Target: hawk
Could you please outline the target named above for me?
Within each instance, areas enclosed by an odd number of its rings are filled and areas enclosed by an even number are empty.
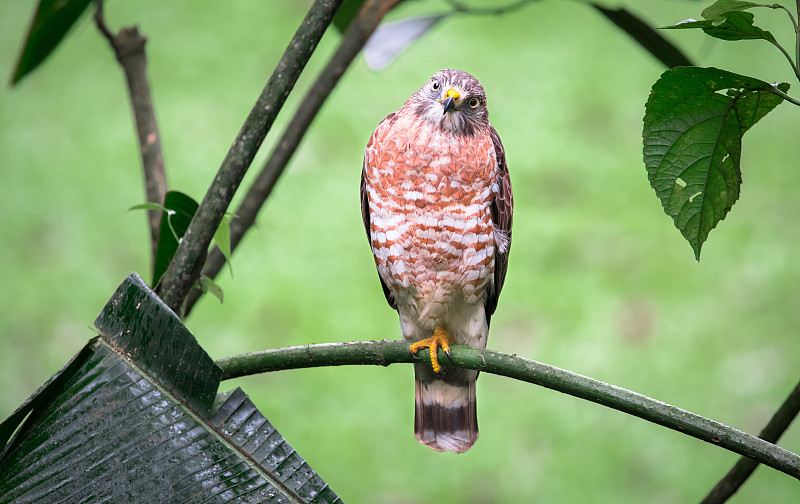
[[[506,273],[511,236],[513,202],[511,184],[503,146],[496,131],[489,123],[485,91],[473,76],[460,70],[440,70],[397,111],[388,115],[372,134],[366,147],[361,179],[361,207],[364,224],[386,300],[398,312],[402,337],[411,342],[410,351],[429,348],[432,365],[415,364],[415,436],[419,442],[437,451],[465,452],[478,438],[475,386],[478,372],[450,366],[443,369],[436,356],[439,346],[449,355],[449,344],[486,347],[490,319],[495,310]]]

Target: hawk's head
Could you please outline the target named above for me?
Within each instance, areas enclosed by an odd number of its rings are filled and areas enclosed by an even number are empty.
[[[446,69],[438,72],[423,86],[410,97],[406,105],[411,107],[414,113],[444,130],[465,135],[473,135],[475,131],[488,129],[489,126],[485,92],[481,85],[471,74],[458,70]]]

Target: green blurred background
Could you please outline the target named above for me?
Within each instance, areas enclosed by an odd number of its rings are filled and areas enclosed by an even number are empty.
[[[798,109],[785,103],[748,133],[743,144],[743,194],[728,218],[712,232],[699,264],[650,189],[641,157],[641,120],[647,94],[664,67],[594,10],[578,2],[549,1],[499,17],[456,16],[440,24],[382,73],[369,70],[360,56],[326,104],[253,229],[234,256],[234,276],[220,276],[226,302],[203,299],[186,323],[213,358],[284,345],[399,337],[397,317],[384,300],[361,224],[358,191],[363,148],[373,128],[441,67],[472,72],[487,89],[491,119],[505,144],[515,192],[515,229],[509,271],[488,346],[539,360],[640,392],[756,434],[800,377],[800,262],[792,257],[800,246]],[[698,501],[738,458],[729,452],[600,406],[534,386],[484,374],[478,382],[480,441],[461,456],[432,452],[413,441],[413,371],[399,365],[386,368],[357,367],[286,371],[222,384],[242,386],[273,424],[346,501],[387,504],[539,502],[677,503]],[[123,278],[133,270],[150,280],[148,233],[144,213],[125,210],[145,200],[135,134],[121,71],[108,46],[86,17],[45,65],[15,88],[0,89],[0,188],[0,282],[0,418],[10,413],[93,336],[92,322]],[[169,186],[200,200],[245,117],[308,6],[309,1],[146,2],[108,2],[106,16],[111,29],[137,23],[147,37],[151,81],[162,137]],[[664,33],[703,66],[716,66],[770,81],[797,83],[780,52],[762,42],[719,42],[687,31]],[[9,77],[35,6],[33,1],[5,0],[0,5],[0,73]],[[762,467],[731,502],[800,502],[800,483],[781,473]],[[635,11],[658,27],[699,15],[704,3],[681,1],[636,2]],[[341,39],[333,30],[324,38],[284,111],[290,112]],[[780,13],[757,11],[757,20],[791,48],[791,25]],[[389,19],[445,10],[445,2],[426,1],[400,6]],[[283,113],[246,181],[248,185],[290,115]],[[800,428],[795,424],[781,443],[800,452]]]

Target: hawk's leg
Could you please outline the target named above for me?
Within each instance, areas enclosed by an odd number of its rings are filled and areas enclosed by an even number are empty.
[[[418,341],[409,346],[409,351],[415,354],[420,348],[429,348],[430,352],[430,359],[434,373],[438,373],[442,368],[438,360],[438,348],[441,347],[452,362],[452,357],[449,346],[450,338],[446,330],[440,326],[436,326],[431,337]]]

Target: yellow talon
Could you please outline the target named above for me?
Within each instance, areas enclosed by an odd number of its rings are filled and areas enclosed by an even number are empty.
[[[409,352],[416,353],[419,349],[427,347],[430,351],[430,358],[432,366],[434,372],[437,373],[442,369],[438,359],[438,348],[441,347],[449,357],[450,355],[449,336],[446,330],[440,326],[436,326],[431,337],[415,342],[409,346]]]

